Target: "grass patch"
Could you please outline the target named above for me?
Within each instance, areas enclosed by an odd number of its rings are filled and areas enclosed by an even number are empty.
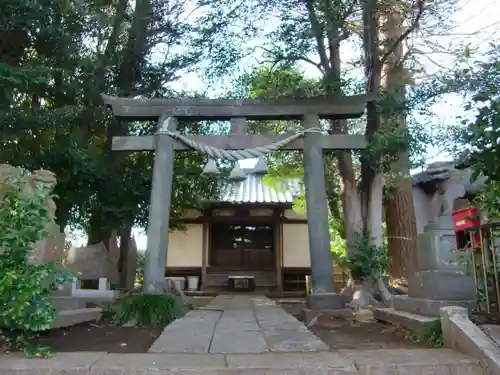
[[[102,317],[107,320],[114,321],[120,324],[132,323],[137,326],[144,327],[150,327],[165,326],[184,316],[187,310],[180,298],[170,293],[162,294],[151,294],[142,294],[130,295],[123,298],[115,305],[107,305],[104,307]]]
[[[417,331],[413,332],[410,338],[412,342],[430,345],[435,347],[439,347],[443,346],[444,338],[440,320],[433,321],[435,322],[424,325],[424,327]]]

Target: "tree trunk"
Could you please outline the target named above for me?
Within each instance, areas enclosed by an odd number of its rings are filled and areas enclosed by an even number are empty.
[[[404,151],[398,155],[398,159],[391,165],[391,172],[395,178],[395,183],[387,187],[385,198],[385,215],[387,227],[388,243],[388,250],[391,261],[389,273],[392,280],[404,280],[408,277],[412,267],[416,260],[416,225],[412,189],[412,182],[409,172],[410,163],[408,153]],[[397,126],[407,129],[406,116],[404,112],[406,73],[403,63],[403,48],[402,43],[395,44],[396,40],[402,36],[405,31],[403,27],[404,10],[397,1],[386,13],[386,22],[385,33],[390,45],[394,45],[392,52],[388,55],[385,64],[385,86],[392,99],[395,110],[388,120],[391,126]]]
[[[383,203],[382,195],[383,197],[383,177],[378,173],[373,180],[370,191],[370,195],[367,199],[367,211],[366,215],[367,219],[366,231],[369,233],[373,240],[373,244],[378,247],[384,246],[383,245],[382,216],[383,216],[382,209]]]
[[[397,182],[395,186],[389,188],[385,200],[385,215],[387,228],[388,242],[388,252],[391,259],[391,265],[389,271],[390,279],[407,279],[416,260],[416,220],[414,212],[414,205],[412,193],[412,182],[409,177]],[[401,155],[402,159],[406,156]]]
[[[135,276],[137,264],[137,253],[133,254],[133,249],[130,248],[130,242],[132,230],[132,226],[129,225],[120,230],[119,236],[120,234],[120,254],[118,266],[118,270],[120,275],[120,288],[123,290],[128,290],[133,289],[135,280]]]

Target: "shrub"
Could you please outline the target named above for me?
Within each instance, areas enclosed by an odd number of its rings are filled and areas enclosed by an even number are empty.
[[[145,251],[137,251],[137,263],[135,279],[134,286],[137,287],[142,286],[144,281],[144,276],[145,256]]]
[[[24,350],[27,355],[41,355],[44,348],[35,348],[29,343],[33,333],[49,329],[56,316],[56,312],[49,299],[50,293],[60,285],[72,281],[73,275],[55,262],[44,264],[29,264],[28,255],[35,243],[49,235],[48,228],[53,219],[47,213],[45,204],[50,192],[42,186],[37,186],[33,194],[26,193],[26,172],[19,170],[19,174],[0,187],[0,307],[0,327],[6,327],[17,334],[6,336],[2,334],[0,338],[7,347],[12,347]]]
[[[366,233],[360,234],[355,243],[356,251],[354,256],[350,258],[346,257],[338,257],[337,260],[341,266],[347,268],[351,273],[352,278],[359,281],[366,280],[374,280],[384,274],[389,265],[389,259],[386,248],[382,246],[376,246],[372,238]]]
[[[166,294],[142,294],[126,296],[120,302],[117,313],[119,323],[135,322],[139,326],[165,326],[184,315],[186,311],[181,299],[173,294],[168,293]]]

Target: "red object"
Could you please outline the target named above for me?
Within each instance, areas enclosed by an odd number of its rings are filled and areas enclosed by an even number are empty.
[[[459,232],[472,227],[476,227],[480,225],[480,221],[478,209],[475,207],[469,207],[471,208],[466,208],[455,210],[452,214],[454,229],[455,232]]]
[[[479,229],[472,231],[466,231],[466,230],[474,227],[478,227],[481,225],[478,208],[474,207],[455,210],[452,214],[453,223],[457,246],[457,250],[462,251],[466,251],[481,248],[481,243]]]

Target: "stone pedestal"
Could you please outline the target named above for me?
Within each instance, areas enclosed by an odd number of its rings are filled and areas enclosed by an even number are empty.
[[[343,309],[345,308],[345,302],[343,297],[338,293],[312,293],[307,295],[307,305],[309,309],[316,311],[326,310]]]
[[[404,312],[434,317],[440,316],[440,308],[446,306],[461,306],[471,309],[475,306],[475,286],[472,276],[466,276],[454,261],[454,253],[456,249],[455,239],[451,217],[446,216],[439,218],[425,227],[424,232],[417,237],[417,245],[418,253],[417,270],[408,280],[408,296],[394,296],[394,308]]]

